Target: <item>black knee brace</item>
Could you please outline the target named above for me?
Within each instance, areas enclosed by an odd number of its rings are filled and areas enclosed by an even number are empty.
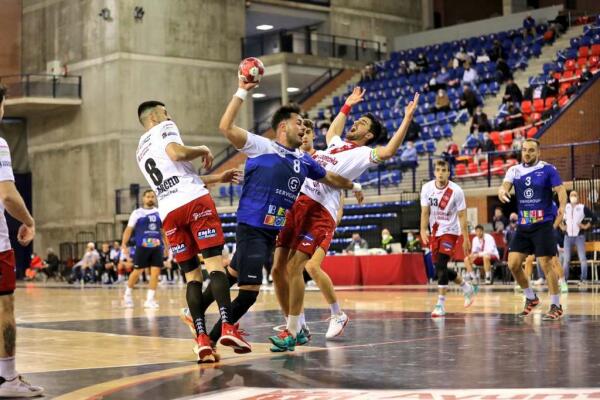
[[[456,272],[448,270],[447,265],[450,259],[449,255],[443,254],[439,254],[437,260],[435,264],[437,278],[439,286],[444,286],[448,285],[450,279],[453,280],[456,278]],[[450,278],[453,272],[454,278]]]
[[[198,258],[196,257],[192,257],[191,259],[183,261],[178,263],[181,269],[184,273],[188,273],[193,271],[197,268],[198,268],[200,264]]]
[[[249,309],[256,301],[259,292],[251,290],[239,290],[238,296],[232,302],[232,316],[233,322],[237,322]]]

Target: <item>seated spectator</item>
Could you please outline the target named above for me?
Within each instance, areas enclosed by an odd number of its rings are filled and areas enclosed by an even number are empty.
[[[409,232],[407,234],[407,238],[406,245],[405,247],[407,252],[420,252],[421,250],[421,243],[420,238],[416,236],[413,232]]]
[[[516,131],[516,132],[513,139],[512,148],[513,151],[518,154],[521,152],[522,145],[524,140],[523,135],[521,131]]]
[[[405,149],[402,152],[400,156],[400,165],[402,169],[410,168],[414,168],[418,166],[418,156],[417,151],[412,141],[407,141]]]
[[[452,67],[454,68],[458,68],[458,67],[463,65],[464,63],[468,61],[468,55],[465,50],[465,48],[461,46],[458,52],[456,52],[452,61]]]
[[[483,112],[481,106],[477,106],[473,115],[470,130],[472,133],[476,128],[478,132],[488,132],[492,130],[492,128],[487,116],[487,114]]]
[[[60,267],[60,261],[58,257],[54,252],[53,248],[47,248],[47,254],[46,259],[44,263],[45,265],[43,271],[48,278],[53,277],[59,277]]]
[[[558,33],[557,25],[551,24],[547,30],[543,35],[543,39],[545,44],[552,44],[556,38]]]
[[[374,79],[375,75],[375,71],[373,63],[369,63],[362,69],[361,74],[361,82],[370,81]]]
[[[447,70],[447,68],[443,66],[442,66],[439,73],[436,77],[436,82],[439,90],[439,88],[444,89],[448,86],[451,79],[450,74]]]
[[[522,112],[513,104],[509,104],[507,111],[507,115],[504,120],[500,125],[500,128],[504,130],[508,130],[523,126],[525,123]]]
[[[486,153],[495,151],[496,149],[495,143],[492,140],[488,132],[484,132],[483,135],[483,140],[481,146],[481,150]]]
[[[398,74],[401,75],[405,75],[409,73],[408,65],[407,64],[405,60],[401,60],[399,63],[398,70]]]
[[[101,267],[99,272],[102,283],[111,284],[118,280],[117,269],[117,264],[113,260],[111,256],[111,250],[110,246],[108,242],[103,242],[100,253],[100,263]]]
[[[475,131],[468,134],[464,144],[463,143],[463,148],[468,148],[478,150],[482,149],[481,148],[481,143],[479,139],[479,134],[477,130],[475,130]]]
[[[428,83],[430,90],[435,91],[437,91],[439,88],[437,81],[437,72],[432,72],[431,77],[428,82]]]
[[[362,238],[361,238],[359,233],[357,232],[356,232],[352,234],[352,239],[348,246],[346,247],[345,252],[352,255],[353,254],[360,253],[366,250],[368,250],[369,247],[367,241]]]
[[[475,92],[470,85],[465,84],[463,87],[463,93],[460,98],[460,108],[465,108],[469,111],[469,115],[473,115],[474,110],[480,103]]]
[[[382,240],[381,245],[381,247],[389,254],[393,253],[392,252],[392,243],[394,239],[389,230],[385,228],[384,228],[381,233]]]
[[[525,43],[530,43],[534,41],[535,39],[535,29],[532,34],[532,32],[526,29],[522,29],[521,31],[521,35]]]
[[[488,54],[492,62],[496,62],[499,58],[506,59],[506,55],[502,46],[500,42],[496,39],[493,43],[492,47],[489,53]]]
[[[551,70],[549,73],[549,77],[547,78],[543,87],[541,97],[544,98],[551,96],[557,96],[559,91],[560,82],[559,81],[555,76],[554,78],[554,71]],[[535,94],[534,97],[535,99]]]
[[[475,235],[472,240],[471,254],[465,257],[464,261],[467,272],[475,281],[478,281],[478,277],[476,277],[473,271],[473,265],[479,266],[483,265],[485,273],[485,284],[487,285],[491,284],[491,267],[493,263],[499,260],[499,255],[495,240],[490,234],[485,233],[482,225],[477,225],[475,228]]]
[[[523,29],[532,35],[535,36],[536,32],[535,31],[535,27],[536,23],[534,18],[530,15],[528,15],[523,21]]]
[[[582,68],[581,74],[577,82],[569,87],[566,92],[567,95],[571,95],[577,91],[586,83],[593,79],[593,75],[589,70],[586,64]]]
[[[40,273],[43,268],[43,261],[40,256],[39,256],[34,252],[31,256],[31,260],[29,268],[26,269],[25,274],[25,280],[34,280],[38,274],[39,273]]]
[[[119,241],[114,241],[112,247],[110,251],[110,257],[112,261],[117,266],[121,257],[121,249]]]
[[[493,226],[494,232],[503,232],[507,225],[508,225],[508,221],[505,215],[504,215],[501,207],[496,207],[494,211],[494,215],[492,218],[492,222],[491,220]]]
[[[555,97],[551,104],[551,107],[546,110],[545,109],[542,113],[541,119],[544,121],[549,119],[555,116],[560,110],[559,103],[558,105],[558,101]]]
[[[507,80],[505,91],[503,98],[503,103],[510,101],[517,103],[522,103],[523,97],[521,90],[515,82],[511,75]]]
[[[490,62],[491,61],[489,56],[484,49],[481,49],[476,59],[476,64],[485,63]]]
[[[509,78],[512,79],[513,77],[512,73],[509,66],[503,58],[499,58],[496,62],[496,81],[500,84],[509,79]]]
[[[510,214],[509,220],[509,224],[506,228],[505,231],[505,235],[506,245],[510,245],[512,239],[516,232],[518,224],[518,217],[517,213],[514,212]]]
[[[424,54],[422,52],[418,54],[417,59],[415,63],[418,71],[421,72],[427,72],[429,65],[428,61]]]
[[[90,282],[94,282],[96,278],[95,270],[99,267],[100,256],[95,248],[95,244],[93,242],[89,242],[86,247],[86,252],[78,263],[75,264],[72,271],[72,275],[68,283],[72,283],[76,281]]]
[[[465,67],[462,79],[462,83],[465,84],[471,85],[477,83],[478,79],[478,75],[476,70],[473,68],[469,62],[465,63]]]
[[[437,93],[434,106],[431,111],[435,112],[446,111],[444,112],[450,111],[451,107],[450,106],[450,101],[447,92],[443,89],[438,89]]]
[[[420,124],[415,121],[415,119],[412,119],[409,125],[405,139],[407,141],[412,141],[412,142],[416,141],[420,138],[421,128]]]

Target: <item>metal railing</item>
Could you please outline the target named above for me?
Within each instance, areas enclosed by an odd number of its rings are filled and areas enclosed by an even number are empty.
[[[328,57],[367,62],[376,61],[382,59],[382,47],[380,42],[336,35],[325,34],[316,32],[313,26],[309,26],[293,30],[282,30],[241,38],[242,58],[253,56],[257,57],[270,54],[283,53],[289,53],[313,55],[324,57]]]
[[[12,98],[25,97],[73,98],[80,99],[82,95],[82,76],[64,76],[44,74],[24,74],[22,75],[9,75],[0,77],[0,83],[7,87],[8,91],[8,95]]]

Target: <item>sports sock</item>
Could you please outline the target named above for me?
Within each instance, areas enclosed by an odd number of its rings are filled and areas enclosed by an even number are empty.
[[[532,300],[536,297],[534,292],[532,288],[529,287],[523,290],[525,295],[527,299]]]
[[[560,305],[560,297],[557,293],[556,295],[551,295],[551,304],[558,306]]]
[[[476,275],[475,272],[470,272],[469,275],[472,280],[475,280],[476,279]]]
[[[294,316],[289,314],[288,318],[287,327],[288,332],[295,338],[298,331],[299,323],[299,315]]]
[[[472,291],[472,287],[469,283],[464,280],[463,279],[463,283],[460,286],[462,289],[464,293],[468,293],[468,292]]]
[[[306,325],[305,316],[304,312],[302,312],[299,317],[298,332],[300,332]]]
[[[490,280],[491,278],[491,272],[486,272],[485,274],[486,280]]]
[[[212,271],[210,274],[210,285],[212,294],[218,304],[220,317],[223,323],[231,323],[231,309],[230,288],[226,274],[221,271]]]
[[[204,334],[206,333],[205,320],[202,295],[202,283],[197,281],[191,281],[187,283],[186,292],[186,298],[190,312],[191,313],[197,335]]]
[[[233,324],[237,322],[248,310],[255,302],[258,295],[258,291],[244,290],[240,290],[237,297],[231,302],[231,323]],[[212,329],[209,335],[212,341],[216,343],[219,339],[221,335],[222,329],[222,323],[220,318],[215,324]]]
[[[155,296],[155,290],[149,289],[147,292],[147,300],[153,300]]]
[[[330,304],[330,307],[331,315],[335,315],[340,314],[341,310],[339,305],[340,304],[336,302],[332,304]]]
[[[205,308],[204,311],[215,301],[212,291],[211,281],[206,288],[203,293],[203,303]],[[235,284],[237,283],[237,278],[233,276],[227,271],[226,273],[229,284],[229,288],[230,288]]]
[[[446,299],[444,295],[438,295],[438,300],[437,304],[440,305],[444,306],[445,304],[445,299]]]
[[[0,376],[7,380],[13,380],[17,375],[15,368],[15,357],[0,358]]]
[[[125,292],[125,297],[131,297],[132,293],[132,289],[128,287],[126,287]]]

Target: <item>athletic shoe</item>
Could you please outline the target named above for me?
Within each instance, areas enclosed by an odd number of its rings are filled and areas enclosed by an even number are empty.
[[[157,309],[159,308],[159,304],[153,299],[147,299],[144,303],[144,308],[149,309]]]
[[[440,317],[444,317],[446,313],[445,312],[444,306],[441,304],[436,304],[431,314],[431,317],[435,318]]]
[[[0,397],[14,397],[19,398],[28,397],[26,398],[39,396],[43,394],[44,390],[42,387],[36,386],[31,385],[29,382],[25,381],[23,377],[19,375],[11,380],[7,380],[0,376]]]
[[[472,287],[470,291],[466,292],[463,293],[464,297],[464,308],[468,308],[469,307],[473,304],[474,300],[474,296],[478,293],[479,289],[479,285],[472,285]]]
[[[123,302],[123,306],[126,308],[134,308],[134,304],[133,300],[131,296],[125,296]]]
[[[558,305],[552,304],[549,311],[542,318],[542,320],[547,321],[557,320],[561,318],[563,314],[563,310],[561,305]]]
[[[270,340],[274,346],[272,346],[271,351],[273,352],[294,351],[296,344],[296,337],[295,339],[287,329],[282,331],[277,335],[269,337],[269,341]]]
[[[221,336],[218,341],[218,344],[225,346],[232,347],[235,353],[240,354],[248,353],[252,351],[251,346],[243,337],[248,335],[244,331],[239,329],[239,325],[237,324],[233,325],[228,323],[222,323],[222,331]]]
[[[485,285],[492,285],[492,283],[491,279],[486,279],[485,281]]]
[[[211,363],[215,362],[215,358],[213,355],[213,348],[210,339],[207,335],[203,333],[197,336],[196,340],[196,344],[194,348],[194,352],[198,358],[198,363]]]
[[[343,311],[336,315],[332,315],[329,319],[329,327],[326,333],[326,339],[330,339],[342,335],[343,331],[349,320],[348,316],[347,316]]]
[[[297,345],[301,346],[307,344],[310,340],[309,336],[306,333],[303,327],[297,334],[296,339]]]
[[[535,285],[543,285],[545,284],[545,280],[544,278],[540,278],[535,281],[534,282]]]
[[[520,314],[520,315],[524,317],[530,314],[534,308],[540,304],[540,301],[536,294],[535,299],[530,299],[526,298],[524,309]]]
[[[562,294],[568,294],[568,285],[566,281],[564,281],[560,283],[560,290]]]
[[[309,342],[312,338],[312,334],[311,336],[310,330],[307,324],[305,323],[302,327],[301,329],[303,330],[305,335],[308,338]]]
[[[180,310],[180,314],[179,316],[181,320],[190,330],[194,338],[196,337],[196,333],[194,325],[193,319],[190,312],[189,313],[189,308],[185,307],[187,308],[183,308]]]

